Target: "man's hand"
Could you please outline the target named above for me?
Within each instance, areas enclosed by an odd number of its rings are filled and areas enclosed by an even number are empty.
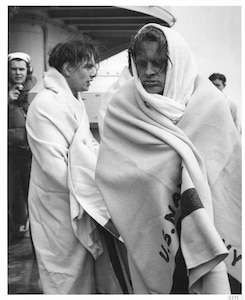
[[[13,86],[9,91],[8,96],[8,100],[10,104],[14,104],[13,102],[17,100],[18,100],[19,97],[22,89],[23,89],[23,85],[21,84],[17,84]]]

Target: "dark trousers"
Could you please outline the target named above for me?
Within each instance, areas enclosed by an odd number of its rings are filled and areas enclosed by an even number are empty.
[[[21,225],[25,225],[28,217],[28,194],[29,184],[31,165],[31,154],[30,150],[21,148],[13,147],[9,147],[8,152],[8,213],[9,235],[9,241],[15,233],[18,234],[18,230]]]

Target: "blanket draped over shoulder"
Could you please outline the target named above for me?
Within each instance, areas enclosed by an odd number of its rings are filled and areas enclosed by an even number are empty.
[[[123,293],[112,268],[109,258],[104,239],[97,229],[94,219],[103,226],[109,219],[109,214],[94,182],[94,174],[99,144],[93,137],[89,128],[89,122],[84,103],[80,100],[74,97],[63,76],[55,68],[50,68],[44,79],[44,89],[40,91],[30,106],[27,118],[28,139],[33,155],[32,167],[29,194],[29,210],[32,235],[44,294],[80,294],[103,293]]]
[[[124,241],[128,252],[129,264],[134,292],[139,293],[214,293],[219,294],[230,293],[226,270],[237,279],[241,279],[241,143],[227,104],[223,97],[211,83],[197,75],[195,67],[185,45],[180,48],[186,52],[181,56],[170,51],[176,39],[181,47],[182,41],[168,28],[164,30],[168,41],[172,69],[167,71],[164,96],[149,94],[142,88],[133,62],[133,78],[128,80],[114,95],[110,100],[105,118],[96,172],[96,180],[113,221]]]

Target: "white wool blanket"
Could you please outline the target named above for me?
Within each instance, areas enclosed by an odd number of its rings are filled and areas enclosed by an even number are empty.
[[[164,27],[164,32],[167,38],[172,65],[168,68],[165,87],[163,96],[149,94],[143,89],[133,64],[134,79],[129,80],[112,98],[109,104],[105,120],[96,173],[96,180],[112,218],[127,247],[133,285],[135,293],[167,293],[174,292],[179,267],[180,249],[183,255],[189,284],[189,293],[230,293],[226,270],[237,279],[241,281],[241,144],[227,104],[222,97],[208,81],[197,76],[195,64],[190,51],[183,39],[170,29]]]
[[[84,104],[81,100],[74,97],[64,77],[55,68],[50,68],[44,79],[44,89],[40,91],[31,104],[27,116],[27,128],[29,144],[33,155],[29,194],[29,211],[33,243],[35,248],[41,281],[44,294],[74,294],[107,293],[122,293],[121,288],[114,273],[103,238],[96,228],[93,217],[101,224],[104,214],[108,217],[107,211],[93,179],[94,175],[98,149],[99,145],[90,132],[88,116]]]
[[[111,221],[107,208],[100,192],[95,183],[95,171],[97,159],[97,155],[98,147],[94,146],[95,141],[91,143],[90,135],[88,136],[84,135],[84,126],[86,123],[86,117],[85,120],[81,119],[81,123],[76,132],[73,139],[68,152],[68,178],[69,196],[72,225],[75,234],[79,240],[93,256],[96,260],[103,251],[103,249],[98,231],[96,226],[94,220],[99,224],[110,232],[117,238],[122,241],[122,240]]]

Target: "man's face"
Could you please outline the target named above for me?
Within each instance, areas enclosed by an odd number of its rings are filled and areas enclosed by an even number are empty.
[[[71,67],[71,71],[70,76],[68,80],[68,83],[74,95],[78,94],[77,93],[77,92],[88,91],[91,82],[96,75],[97,69],[96,70],[96,65],[94,59],[94,57],[91,57],[91,59],[86,61],[83,61],[80,65],[75,67]]]
[[[9,64],[9,79],[12,84],[24,84],[26,80],[27,76],[27,66],[25,61],[21,60],[11,60]]]
[[[221,91],[224,91],[222,90],[226,87],[225,86],[222,81],[222,80],[217,79],[211,82]]]
[[[147,92],[152,93],[158,94],[162,94],[164,89],[166,74],[167,60],[164,62],[160,62],[158,58],[158,54],[157,50],[159,45],[158,42],[152,41],[146,41],[142,42],[140,51],[136,55],[135,61],[138,73],[139,78],[143,86]]]

